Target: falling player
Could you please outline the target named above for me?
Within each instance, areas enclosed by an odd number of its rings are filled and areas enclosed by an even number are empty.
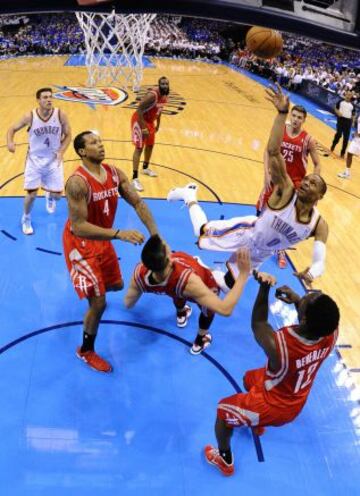
[[[199,237],[198,243],[200,248],[218,251],[234,252],[241,247],[246,247],[250,249],[252,265],[256,269],[277,250],[288,248],[311,236],[315,237],[312,266],[295,274],[310,286],[313,280],[324,272],[326,252],[326,243],[328,235],[328,225],[320,215],[315,206],[320,199],[325,195],[327,188],[325,181],[318,174],[311,174],[304,177],[297,192],[293,183],[286,171],[285,162],[281,152],[281,146],[286,118],[289,108],[288,98],[282,92],[278,84],[276,89],[272,88],[267,89],[267,99],[272,102],[278,112],[273,124],[267,148],[269,163],[274,190],[268,202],[268,206],[260,217],[252,216],[238,217],[227,220],[209,221],[197,201],[197,188],[196,184],[190,184],[183,188],[175,188],[168,193],[168,201],[183,199],[189,209],[189,213],[193,226],[195,235]],[[231,287],[238,270],[231,256],[227,264],[229,270],[224,278],[226,286]]]
[[[285,125],[283,138],[281,146],[281,152],[284,158],[286,166],[286,170],[297,190],[300,186],[302,179],[306,176],[307,170],[308,157],[310,153],[313,164],[313,173],[320,175],[321,170],[319,156],[317,152],[315,139],[308,134],[303,128],[307,113],[305,107],[298,105],[292,107],[290,114],[290,121]],[[271,180],[271,176],[268,165],[268,155],[265,151],[264,158],[264,187],[256,204],[257,214],[259,215],[267,205],[267,203],[274,189],[274,185]],[[279,268],[286,268],[286,258],[284,249],[277,252]]]
[[[199,318],[199,328],[198,333],[190,350],[192,354],[197,355],[210,345],[213,337],[208,333],[215,313],[226,316],[230,316],[241,295],[251,269],[248,249],[237,252],[237,265],[239,269],[239,275],[233,287],[222,300],[218,297],[219,289],[216,279],[218,271],[212,271],[197,259],[184,252],[171,252],[170,247],[156,234],[146,242],[142,251],[142,262],[136,266],[130,285],[124,300],[126,307],[130,308],[134,306],[143,293],[165,294],[171,297],[177,310],[177,327],[185,327],[192,308],[185,303],[188,301],[197,302],[201,310]]]

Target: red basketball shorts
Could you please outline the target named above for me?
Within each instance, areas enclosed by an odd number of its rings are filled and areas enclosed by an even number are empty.
[[[292,421],[299,413],[299,408],[294,409],[288,406],[274,406],[266,401],[263,394],[263,387],[264,368],[248,371],[245,375],[244,381],[249,392],[236,394],[223,399],[218,403],[217,414],[220,419],[224,420],[229,427],[253,426],[279,426]]]
[[[63,238],[64,246],[64,251],[66,262],[74,288],[80,298],[86,298],[104,295],[108,289],[122,282],[122,277],[118,260],[117,255],[110,241],[99,241],[87,240],[65,233]]]
[[[153,123],[146,122],[146,126],[150,134],[144,137],[143,135],[140,124],[138,120],[138,117],[136,113],[134,113],[131,120],[131,125],[132,141],[136,148],[141,149],[145,146],[153,146],[155,142],[155,127]]]

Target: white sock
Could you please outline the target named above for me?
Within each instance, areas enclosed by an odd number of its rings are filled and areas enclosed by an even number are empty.
[[[197,202],[197,189],[187,188],[185,186],[184,191],[185,189],[184,200],[187,206],[188,205],[190,204],[188,203]]]
[[[194,203],[189,207],[189,211],[190,219],[192,223],[195,236],[198,237],[200,236],[200,230],[202,226],[208,222],[208,220],[205,213],[198,203]]]

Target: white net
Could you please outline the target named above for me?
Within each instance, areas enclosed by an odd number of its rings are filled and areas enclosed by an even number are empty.
[[[143,55],[149,32],[150,24],[156,16],[155,14],[118,14],[114,11],[110,13],[100,13],[76,12],[77,19],[83,31],[85,39],[85,61],[88,71],[88,83],[90,87],[101,84],[110,84],[114,82],[120,83],[124,87],[130,86],[136,91],[140,86],[143,74]]]

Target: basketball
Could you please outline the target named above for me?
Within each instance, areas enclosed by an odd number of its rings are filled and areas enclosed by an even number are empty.
[[[283,40],[280,32],[273,30],[269,28],[254,26],[247,32],[246,39],[246,45],[248,49],[258,57],[266,59],[272,58],[278,55],[282,51],[283,45]]]

